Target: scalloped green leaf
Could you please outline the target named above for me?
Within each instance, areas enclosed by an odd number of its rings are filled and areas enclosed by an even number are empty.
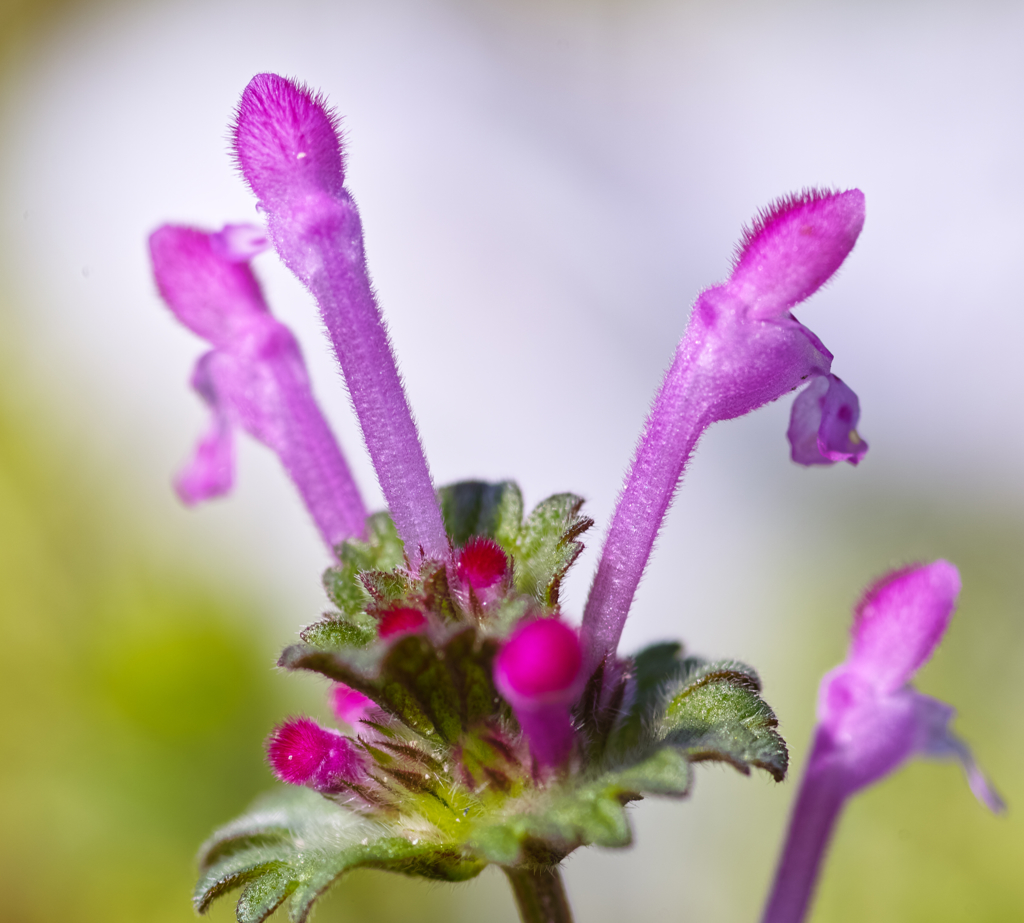
[[[236,916],[239,923],[258,923],[273,913],[298,886],[291,869],[285,865],[265,872],[246,885],[237,903]]]
[[[336,613],[329,614],[324,618],[302,629],[299,635],[302,640],[310,646],[324,650],[331,650],[348,647],[363,648],[377,640],[377,621],[363,612],[353,616]]]
[[[784,778],[788,767],[788,752],[785,742],[776,730],[778,722],[774,712],[760,696],[760,680],[752,669],[734,661],[707,663],[694,658],[684,661],[685,674],[665,692],[663,711],[655,726],[655,734],[664,741],[682,749],[690,761],[717,760],[726,762],[747,775],[752,765],[767,771],[779,782]]]
[[[442,487],[437,491],[447,532],[456,548],[462,546],[473,536],[484,536],[494,539],[508,551],[512,550],[521,525],[523,513],[523,502],[521,493],[517,485],[510,481],[491,483],[480,481],[465,481]]]
[[[649,734],[652,722],[660,709],[666,688],[671,681],[678,678],[685,668],[681,655],[683,647],[677,642],[665,642],[652,645],[642,650],[632,658],[631,670],[634,681],[633,700],[628,712],[615,729],[611,744],[612,751],[622,752],[642,745]]]
[[[307,789],[281,791],[255,804],[253,811],[214,834],[204,848],[204,857],[217,856],[205,869],[194,898],[196,909],[204,914],[214,899],[237,887],[244,887],[237,909],[238,919],[244,923],[260,923],[289,898],[289,918],[295,923],[304,923],[315,900],[340,876],[353,868],[370,867],[447,881],[463,881],[480,873],[484,864],[455,845],[415,839],[400,835],[388,824],[370,820],[341,807]],[[278,839],[273,846],[246,848],[232,852],[242,832],[249,838],[259,836],[261,831]],[[287,834],[281,838],[282,819],[286,819]]]
[[[343,683],[367,695],[383,708],[400,719],[414,730],[427,735],[434,735],[437,731],[422,703],[418,702],[415,693],[393,677],[389,676],[384,667],[385,661],[393,649],[381,644],[375,644],[365,648],[320,649],[306,644],[295,644],[285,649],[279,657],[278,666],[290,670],[303,670],[318,673],[333,681]],[[412,635],[397,641],[394,647],[417,646],[426,642]]]
[[[359,690],[418,732],[428,735],[438,735],[447,742],[455,742],[470,724],[491,714],[494,710],[497,695],[492,682],[492,662],[498,647],[498,640],[480,636],[474,627],[468,626],[449,637],[438,651],[425,635],[412,634],[387,644],[377,644],[361,649],[344,648],[332,649],[306,644],[292,645],[283,652],[277,664],[283,668],[313,671]]]
[[[279,845],[290,837],[290,815],[286,807],[273,798],[263,798],[256,802],[247,814],[221,827],[200,847],[198,858],[200,871],[205,872],[215,864],[232,855],[252,849]]]
[[[533,596],[549,607],[556,608],[561,580],[583,549],[583,544],[576,539],[593,524],[593,519],[578,515],[584,500],[577,495],[566,493],[549,497],[534,508],[520,529],[513,548],[515,586],[518,591]]]
[[[286,843],[282,842],[272,847],[255,847],[236,852],[222,858],[207,869],[198,882],[193,899],[194,907],[198,913],[205,913],[212,901],[223,894],[254,881],[264,875],[273,873],[287,862],[291,852]]]
[[[647,794],[680,797],[688,794],[691,782],[691,771],[685,754],[673,746],[664,746],[636,762],[607,771],[590,781],[570,780],[543,793],[533,793],[518,812],[512,804],[499,822],[479,821],[472,831],[469,844],[482,858],[504,865],[556,862],[576,848],[586,845],[616,847],[627,846],[633,840],[624,805]]]
[[[336,547],[339,564],[326,570],[323,576],[323,585],[329,597],[345,616],[354,617],[360,615],[372,599],[359,577],[360,573],[374,571],[386,573],[400,567],[404,562],[404,549],[390,516],[383,511],[368,516],[366,526],[367,540],[349,539]]]
[[[405,574],[399,572],[376,570],[364,570],[359,573],[358,578],[369,595],[378,606],[386,606],[401,599],[408,593],[410,588],[409,581]]]

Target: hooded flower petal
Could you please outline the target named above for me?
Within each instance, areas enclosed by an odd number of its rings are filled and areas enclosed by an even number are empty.
[[[856,609],[851,644],[847,659],[824,678],[819,689],[818,720],[811,752],[792,815],[787,840],[763,919],[764,923],[797,923],[804,918],[831,832],[846,800],[859,790],[885,777],[913,755],[957,759],[962,763],[974,794],[986,806],[996,812],[1003,810],[1003,802],[974,761],[967,746],[947,728],[954,712],[950,706],[916,691],[908,683],[933,652],[949,624],[961,584],[956,568],[942,559],[930,565],[912,567],[891,573],[869,589]]]
[[[360,218],[355,204],[344,186],[343,160],[337,121],[320,96],[275,74],[259,74],[248,85],[240,102],[234,133],[234,149],[243,174],[267,214],[269,235],[281,258],[317,299],[322,317],[339,360],[387,503],[414,568],[423,556],[448,559],[448,541],[423,451],[366,269]]]
[[[929,565],[910,567],[890,573],[870,587],[856,607],[850,649],[846,662],[840,669],[863,678],[880,694],[892,693],[903,687],[931,656],[944,634],[952,617],[961,586],[958,570],[947,561],[939,560]]]
[[[864,223],[864,196],[858,189],[837,194],[812,189],[778,200],[757,216],[751,228],[744,233],[729,285],[751,308],[751,313],[760,318],[778,316],[810,296],[834,274],[855,244]]]
[[[814,334],[788,314],[789,307],[813,294],[837,269],[853,247],[864,221],[864,198],[858,189],[840,193],[810,191],[774,204],[746,233],[731,277],[723,284],[706,290],[698,298],[685,333],[649,415],[626,484],[614,514],[584,614],[583,633],[588,673],[613,656],[627,615],[655,539],[688,460],[701,434],[711,423],[740,416],[796,388],[809,377],[829,381],[832,356]],[[867,445],[850,450],[856,414],[856,397],[838,379],[819,407],[817,390],[800,404],[796,434],[801,447],[793,456],[803,463],[826,463],[840,457],[859,459]],[[817,451],[812,453],[809,445],[812,428]],[[844,417],[850,416],[850,425],[842,429]]]
[[[258,284],[246,261],[221,255],[227,244],[214,245],[216,236],[191,228],[167,225],[155,231],[149,242],[159,292],[179,320],[215,347],[198,361],[192,384],[211,408],[213,418],[210,431],[202,439],[191,462],[177,479],[177,488],[184,501],[191,503],[227,492],[233,480],[232,427],[241,427],[276,452],[299,490],[329,548],[363,533],[366,512],[349,468],[313,396],[300,350],[289,330],[270,315]]]

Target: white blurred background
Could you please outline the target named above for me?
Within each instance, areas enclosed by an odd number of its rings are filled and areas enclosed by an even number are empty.
[[[811,184],[863,189],[869,213],[861,241],[834,282],[796,312],[836,355],[834,370],[859,393],[869,454],[861,467],[806,471],[790,465],[785,435],[789,399],[708,433],[687,475],[626,632],[625,648],[680,635],[697,652],[742,657],[760,667],[784,721],[806,736],[819,664],[792,680],[788,609],[826,599],[827,650],[839,657],[848,609],[861,586],[897,559],[932,553],[926,526],[895,553],[889,518],[852,522],[851,511],[888,507],[911,495],[924,518],[931,504],[992,505],[1021,521],[1024,405],[1020,352],[1024,331],[1019,265],[1024,244],[1024,6],[1018,3],[862,2],[475,2],[156,1],[75,5],[25,27],[5,51],[0,144],[0,269],[15,306],[3,329],[17,340],[24,392],[121,481],[121,502],[160,525],[168,556],[259,589],[283,643],[324,605],[317,576],[328,559],[274,457],[246,441],[233,497],[193,511],[179,509],[168,482],[204,425],[204,412],[185,384],[202,344],[176,324],[155,296],[144,249],[147,234],[165,220],[213,226],[257,217],[227,152],[226,130],[241,89],[255,72],[272,69],[322,89],[345,118],[349,186],[363,210],[369,261],[436,480],[517,478],[529,504],[566,489],[583,494],[598,524],[568,588],[568,610],[581,610],[596,552],[644,415],[698,290],[723,278],[742,225],[775,197]],[[625,919],[642,899],[645,919],[753,920],[791,791],[710,770],[691,804],[637,808],[639,846],[627,857],[590,852],[570,861],[568,879],[580,920]],[[269,254],[256,261],[276,313],[300,334],[320,398],[369,498],[380,496],[310,299]],[[743,843],[743,811],[762,823]],[[856,541],[859,567],[843,569]]]

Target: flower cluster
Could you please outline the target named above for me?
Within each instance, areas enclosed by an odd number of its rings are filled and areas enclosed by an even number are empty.
[[[745,232],[729,279],[702,292],[653,404],[604,543],[579,631],[563,617],[558,590],[590,524],[574,494],[551,496],[527,514],[516,484],[467,481],[435,490],[365,264],[359,213],[347,189],[337,122],[319,95],[276,75],[254,77],[242,96],[232,136],[237,162],[266,219],[266,228],[232,224],[217,232],[165,225],[149,241],[158,289],[175,316],[213,347],[197,363],[192,385],[211,408],[212,423],[176,484],[188,504],[227,492],[233,480],[233,431],[240,427],[277,453],[335,559],[323,582],[336,610],[306,628],[279,665],[327,676],[339,731],[300,717],[278,726],[266,744],[270,766],[286,788],[215,834],[203,849],[196,908],[240,885],[239,920],[261,921],[288,899],[293,921],[304,921],[315,898],[346,870],[365,864],[442,880],[464,880],[494,862],[506,870],[525,919],[565,920],[568,912],[556,866],[580,845],[622,846],[631,840],[623,806],[647,793],[681,797],[690,791],[693,763],[711,759],[784,778],[789,757],[755,672],[743,664],[684,656],[679,644],[659,644],[628,658],[618,651],[620,635],[661,525],[697,440],[711,423],[743,415],[800,387],[788,432],[793,460],[803,465],[858,464],[868,447],[857,432],[857,396],[831,371],[832,353],[789,312],[832,277],[853,247],[864,223],[862,193],[813,190],[778,200]],[[915,752],[968,753],[945,729],[950,710],[906,687],[909,676],[942,635],[955,595],[955,571],[942,563],[895,575],[870,593],[860,611],[852,656],[823,685],[820,728],[768,919],[775,923],[802,914],[827,832],[842,800]],[[271,316],[249,262],[270,246],[314,296],[343,373],[388,509],[368,516],[346,461],[314,399],[299,349],[290,331]],[[970,763],[975,790],[995,806],[995,797]]]

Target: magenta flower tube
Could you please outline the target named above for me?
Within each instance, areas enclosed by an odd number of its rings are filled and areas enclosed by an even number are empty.
[[[327,545],[333,549],[343,540],[363,534],[366,511],[348,465],[315,400],[299,348],[290,331],[271,316],[257,282],[245,258],[251,241],[234,226],[215,236],[193,228],[165,225],[150,235],[150,251],[159,292],[180,322],[214,346],[198,362],[191,383],[212,410],[212,426],[197,446],[192,460],[177,478],[176,487],[183,501],[191,504],[225,493],[232,487],[234,459],[232,430],[239,426],[277,453],[298,489]]]
[[[818,692],[818,721],[807,766],[791,816],[787,838],[762,923],[799,923],[806,915],[832,831],[847,798],[889,774],[914,755],[960,760],[976,798],[995,813],[1004,810],[1003,803],[975,762],[967,745],[948,730],[955,711],[948,705],[916,691],[909,682],[940,642],[954,610],[961,583],[955,567],[942,559],[930,565],[912,567],[889,574],[870,589],[856,609],[851,644],[846,661],[824,677]]]
[[[234,130],[234,148],[241,170],[267,216],[270,239],[284,262],[313,294],[339,361],[391,515],[414,568],[423,556],[447,561],[448,542],[426,462],[383,321],[367,273],[359,211],[344,185],[343,157],[336,122],[319,96],[275,74],[256,75],[243,93]]]
[[[583,617],[582,635],[588,676],[601,662],[615,655],[622,629],[658,532],[690,456],[700,436],[711,423],[743,415],[810,380],[813,388],[819,379],[830,380],[831,355],[818,339],[789,313],[790,307],[812,295],[839,267],[856,242],[864,220],[864,198],[857,189],[841,193],[809,192],[781,202],[759,218],[745,238],[729,281],[702,292],[649,415],[608,532]],[[830,463],[842,457],[856,464],[867,448],[854,431],[858,409],[853,396],[853,411],[842,414],[802,404],[799,425],[791,428],[803,440],[832,454],[822,459],[815,448],[814,463]],[[834,446],[857,440],[857,448],[843,456]],[[802,450],[798,461],[805,463],[809,451]],[[839,431],[844,420],[848,424],[845,436]]]
[[[580,692],[582,654],[577,633],[567,624],[555,618],[542,618],[525,622],[517,627],[496,658],[494,669],[495,682],[499,692],[510,704],[538,764],[544,767],[555,767],[565,763],[571,752],[575,736],[569,711]]]

